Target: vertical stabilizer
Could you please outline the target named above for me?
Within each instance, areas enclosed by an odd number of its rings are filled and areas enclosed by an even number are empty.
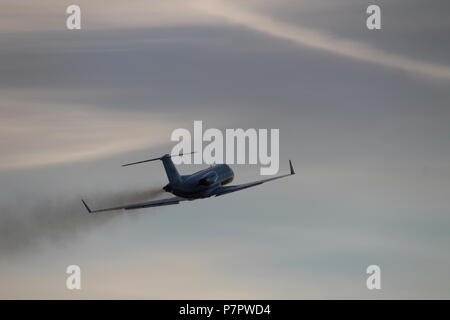
[[[160,160],[162,161],[169,181],[172,184],[177,183],[181,181],[181,177],[173,162],[171,158],[174,156],[181,156],[187,154],[191,154],[195,152],[191,152],[189,153],[181,153],[177,155],[174,155],[166,154],[161,157],[149,159],[131,163],[129,163],[122,165],[124,167],[139,164],[153,161]]]
[[[181,177],[172,160],[170,155],[168,154],[163,155],[160,159],[163,163],[167,177],[170,183],[172,184],[177,183],[181,181]]]

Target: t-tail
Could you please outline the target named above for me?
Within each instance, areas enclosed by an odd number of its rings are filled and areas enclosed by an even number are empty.
[[[172,155],[166,154],[160,157],[140,161],[126,164],[122,165],[123,167],[133,165],[159,160],[161,160],[165,169],[166,174],[169,181],[169,183],[173,184],[179,182],[181,179],[181,177],[173,162],[171,158],[175,156],[182,156],[188,154],[192,154],[195,152],[192,152],[188,153],[181,153],[176,155]]]

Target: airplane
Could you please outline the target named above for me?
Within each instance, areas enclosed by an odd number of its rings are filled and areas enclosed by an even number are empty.
[[[247,183],[236,185],[225,186],[233,181],[234,177],[234,171],[226,164],[217,164],[210,167],[189,175],[180,175],[172,160],[172,157],[195,153],[181,153],[177,155],[172,155],[166,154],[160,157],[121,165],[124,167],[154,161],[161,160],[163,164],[169,183],[162,188],[166,192],[172,193],[175,197],[158,200],[143,202],[108,208],[92,210],[82,198],[82,202],[89,213],[94,213],[117,210],[128,210],[162,206],[178,204],[183,201],[207,198],[213,196],[220,196],[252,187],[271,181],[290,176],[295,174],[291,160],[289,159],[290,173],[281,175],[274,177]]]

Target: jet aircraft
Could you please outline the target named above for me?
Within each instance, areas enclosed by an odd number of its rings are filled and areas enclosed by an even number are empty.
[[[217,164],[189,175],[180,175],[172,160],[173,156],[181,156],[184,154],[174,155],[166,154],[160,157],[121,165],[124,167],[158,160],[162,161],[169,183],[163,187],[164,191],[171,193],[176,196],[174,197],[158,200],[129,204],[115,207],[92,210],[83,199],[82,201],[86,209],[90,213],[95,213],[116,210],[128,210],[169,205],[178,204],[183,201],[207,198],[213,196],[219,196],[256,186],[271,181],[290,176],[295,174],[291,160],[289,159],[290,173],[252,182],[235,185],[226,185],[232,182],[234,178],[234,171],[226,164]]]

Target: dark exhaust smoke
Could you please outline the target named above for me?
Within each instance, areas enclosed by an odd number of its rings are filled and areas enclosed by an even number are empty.
[[[79,198],[72,197],[63,199],[57,197],[48,199],[24,197],[15,201],[8,200],[8,205],[0,204],[0,256],[8,254],[15,254],[42,247],[63,244],[67,241],[107,223],[121,215],[120,211],[101,214],[88,214]],[[110,195],[92,195],[87,199],[93,207],[97,208],[101,206],[114,206],[153,199],[163,191],[159,188],[154,190],[122,192]]]

